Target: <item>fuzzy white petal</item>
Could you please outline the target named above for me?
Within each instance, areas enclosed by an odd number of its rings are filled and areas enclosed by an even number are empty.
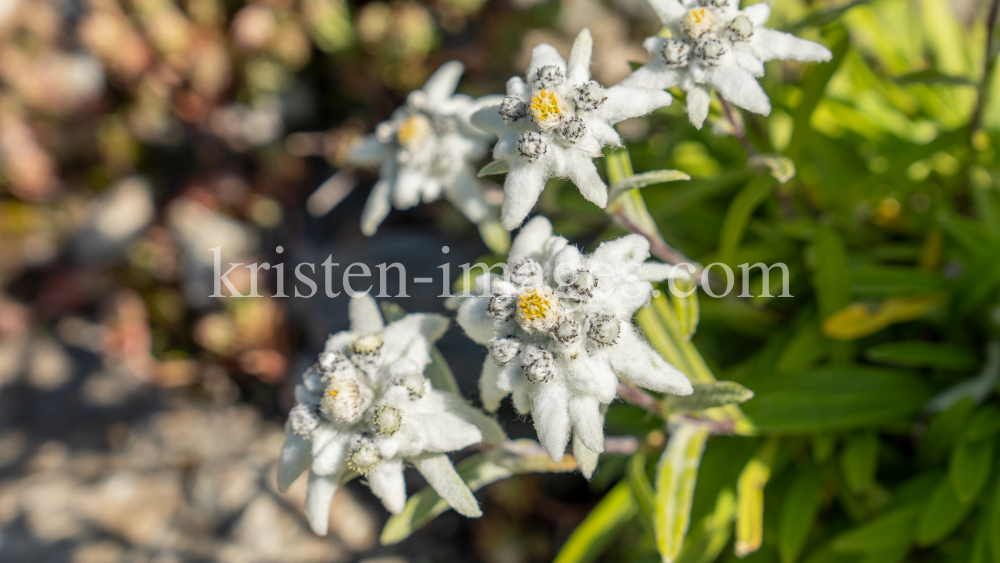
[[[569,414],[573,429],[574,435],[578,436],[585,446],[593,451],[601,454],[604,450],[604,433],[603,429],[604,419],[599,403],[596,398],[588,397],[572,397],[569,401]]]
[[[602,208],[606,207],[608,196],[608,189],[599,174],[592,160],[587,159],[576,161],[569,171],[570,178],[579,189],[584,198]]]
[[[310,471],[307,487],[305,506],[306,515],[313,532],[320,536],[324,536],[328,533],[330,509],[333,497],[338,487],[337,483],[340,476],[320,476]]]
[[[479,223],[486,219],[489,213],[489,207],[485,200],[478,180],[468,167],[463,167],[450,182],[444,185],[444,192],[449,201],[465,215],[473,223]]]
[[[710,91],[706,88],[701,86],[697,86],[687,91],[686,110],[688,114],[690,123],[700,130],[708,115],[711,97]]]
[[[736,105],[755,113],[766,115],[770,113],[771,106],[768,97],[754,77],[736,63],[735,57],[728,53],[722,60],[721,64],[707,72],[707,82],[715,88],[721,96]]]
[[[426,454],[410,459],[411,462],[440,496],[460,514],[467,517],[476,518],[482,516],[482,512],[475,497],[445,454]]]
[[[827,47],[815,42],[799,38],[790,34],[770,29],[762,28],[756,30],[750,44],[752,49],[763,62],[776,59],[816,62],[829,61],[832,57],[832,53]]]
[[[582,354],[575,359],[570,360],[565,368],[569,373],[573,373],[573,377],[569,379],[567,383],[574,395],[579,395],[592,397],[605,404],[612,402],[617,395],[618,387],[618,380],[616,375],[603,357],[597,358]]]
[[[489,356],[485,359],[479,382],[480,395],[484,408],[489,412],[494,412],[499,408],[503,398],[507,396],[510,392],[499,388],[497,382],[501,367]]]
[[[573,454],[579,468],[584,477],[590,481],[596,469],[600,453],[589,450],[575,434],[573,440]]]
[[[505,182],[505,195],[501,212],[501,224],[508,231],[513,230],[521,225],[537,201],[545,186],[548,176],[545,166],[538,162],[532,164],[519,159],[512,163]]]
[[[337,434],[320,449],[316,451],[312,463],[312,471],[319,475],[336,475],[341,473],[345,468],[348,449],[348,443],[351,437],[349,433]]]
[[[395,187],[392,193],[393,204],[396,209],[405,210],[418,204],[426,181],[426,177],[423,173],[404,168],[399,171],[396,180]]]
[[[365,137],[351,148],[348,154],[347,159],[350,163],[359,166],[377,166],[394,154],[391,146],[381,143],[374,136],[370,135]]]
[[[515,97],[525,101],[530,97],[531,91],[529,87],[521,77],[516,76],[509,79],[506,84],[505,89],[507,96]]]
[[[488,105],[474,112],[470,118],[472,125],[488,133],[497,134],[505,129],[505,125],[502,120],[499,105]]]
[[[482,410],[472,407],[462,398],[452,393],[441,393],[444,404],[448,412],[457,416],[466,422],[475,426],[481,433],[480,440],[494,444],[503,444],[508,438],[502,428],[494,417],[486,415]]]
[[[497,385],[499,389],[509,392],[514,392],[520,386],[528,384],[524,377],[522,369],[522,363],[520,357],[516,357],[510,364],[502,367],[497,376]]]
[[[311,450],[312,446],[310,442],[294,432],[288,432],[279,459],[277,471],[277,479],[279,491],[284,491],[309,467],[312,460]]]
[[[406,504],[406,488],[401,460],[387,460],[379,464],[367,477],[368,484],[373,493],[378,497],[389,512],[396,514],[401,513]]]
[[[599,264],[615,264],[621,261],[641,263],[650,257],[650,248],[648,240],[643,235],[630,234],[618,238],[603,242],[598,247],[593,253],[592,261]]]
[[[650,0],[650,5],[656,13],[663,25],[669,25],[680,20],[684,15],[686,10],[679,0]]]
[[[547,383],[531,385],[531,406],[533,422],[540,442],[553,462],[559,462],[563,457],[570,433],[570,421],[568,411],[568,390],[557,382],[551,381]]]
[[[382,178],[376,182],[363,209],[361,216],[361,231],[367,236],[371,236],[375,234],[379,226],[384,220],[391,209],[391,200],[392,180],[386,178]]]
[[[578,35],[575,40],[570,53],[568,64],[568,81],[570,85],[575,85],[582,84],[590,80],[590,69],[593,47],[593,39],[588,29],[583,29]]]
[[[460,307],[456,317],[458,323],[469,337],[474,341],[481,344],[485,344],[494,336],[493,329],[493,319],[487,309],[489,301],[489,297],[477,297],[466,300]]]
[[[553,46],[548,44],[543,43],[534,47],[526,76],[530,82],[535,77],[539,69],[544,66],[555,66],[561,70],[565,76],[567,69],[565,60]]]
[[[407,413],[405,422],[420,438],[422,451],[433,452],[448,452],[455,451],[482,441],[482,434],[477,427],[448,412],[429,414],[421,414]],[[413,451],[402,444],[399,451],[404,452]]]
[[[640,387],[659,392],[677,395],[689,395],[694,391],[691,383],[683,373],[660,357],[636,331],[632,324],[623,322],[618,342],[613,353],[608,354],[613,369],[619,376]]]
[[[367,293],[353,297],[349,302],[348,308],[351,332],[376,332],[383,329],[384,324],[380,310],[374,298],[370,294]]]
[[[516,412],[520,415],[526,415],[530,413],[532,409],[531,394],[532,386],[525,381],[523,383],[514,386],[512,390],[512,396],[513,402]]]
[[[741,45],[742,46],[734,46],[733,54],[738,64],[742,68],[755,77],[760,77],[764,75],[765,71],[763,62],[757,58],[757,55],[752,52],[749,47]]]
[[[454,94],[457,85],[464,70],[464,66],[459,61],[451,61],[442,65],[428,80],[423,88],[429,106],[443,103]]]
[[[619,85],[606,89],[607,101],[596,111],[607,123],[614,124],[632,118],[646,115],[656,110],[670,105],[673,99],[670,93],[661,90],[667,86],[654,89],[627,88]]]
[[[758,31],[765,26],[770,16],[770,5],[766,2],[759,2],[748,7],[740,12],[749,18],[754,25],[755,30]]]
[[[512,263],[522,258],[529,257],[537,257],[541,252],[544,244],[553,234],[553,230],[551,222],[545,216],[537,216],[529,221],[522,227],[513,241],[509,253],[508,262]]]

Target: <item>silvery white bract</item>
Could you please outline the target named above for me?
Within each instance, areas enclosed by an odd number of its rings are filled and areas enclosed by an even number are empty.
[[[487,410],[495,411],[506,394],[512,394],[515,408],[521,414],[531,413],[539,439],[553,461],[561,459],[572,431],[574,455],[582,471],[589,479],[604,448],[604,407],[617,397],[618,376],[646,389],[680,395],[692,394],[692,387],[685,375],[661,358],[640,335],[631,322],[634,312],[649,301],[652,290],[650,280],[666,280],[673,268],[663,264],[643,262],[649,257],[649,243],[641,235],[629,235],[603,243],[590,255],[583,254],[563,237],[553,236],[551,223],[542,216],[531,220],[515,238],[508,260],[507,280],[482,276],[477,279],[480,296],[459,300],[458,322],[472,339],[488,346],[490,353],[484,364],[480,382],[481,397]]]
[[[474,169],[470,163],[478,161],[485,155],[490,138],[470,125],[469,117],[478,108],[498,100],[500,96],[492,96],[476,101],[465,95],[453,94],[463,71],[462,63],[453,60],[439,68],[422,89],[410,93],[404,106],[396,110],[390,119],[378,125],[374,134],[366,137],[350,152],[348,160],[358,166],[379,166],[380,179],[373,188],[362,214],[362,231],[367,235],[373,235],[392,207],[401,210],[437,200],[442,194],[474,223],[478,224],[490,217],[490,208],[485,201]]]
[[[613,125],[623,120],[644,115],[669,104],[673,98],[666,92],[618,86],[605,88],[591,78],[589,69],[593,44],[590,32],[584,29],[575,40],[568,63],[551,45],[543,44],[534,48],[525,81],[516,76],[507,82],[507,96],[500,105],[482,108],[472,116],[473,124],[500,137],[493,151],[494,159],[507,161],[509,168],[504,187],[505,196],[501,214],[501,225],[511,231],[520,225],[533,207],[549,178],[567,178],[574,182],[585,198],[603,208],[607,203],[607,188],[598,173],[592,159],[602,156],[603,146],[621,146],[621,140]]]
[[[350,301],[351,330],[331,335],[319,360],[304,376],[304,384],[296,388],[297,404],[289,414],[286,439],[278,465],[278,485],[283,491],[307,468],[309,472],[305,507],[308,519],[316,534],[326,535],[332,497],[340,484],[359,473],[390,512],[401,513],[406,501],[403,460],[410,462],[454,509],[465,516],[476,517],[482,515],[476,500],[445,454],[482,441],[484,432],[490,441],[503,441],[503,433],[497,423],[453,394],[434,389],[422,373],[431,360],[431,346],[447,330],[449,320],[437,314],[411,314],[385,326],[374,300],[366,294]]]
[[[648,0],[662,22],[673,33],[671,38],[656,36],[645,39],[644,46],[649,53],[650,62],[635,71],[620,84],[661,90],[679,85],[687,94],[686,109],[691,123],[700,129],[708,114],[710,102],[710,88],[714,88],[723,98],[752,112],[767,115],[770,111],[770,101],[755,78],[764,75],[764,63],[771,60],[828,61],[833,55],[823,45],[764,27],[770,15],[770,6],[764,2],[752,5],[743,10],[739,10],[739,0]]]

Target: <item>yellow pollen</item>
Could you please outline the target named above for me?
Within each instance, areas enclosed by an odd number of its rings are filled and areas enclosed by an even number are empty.
[[[694,21],[694,23],[701,23],[705,16],[706,11],[704,7],[691,10],[690,14]]]
[[[529,108],[531,116],[535,122],[541,129],[546,130],[556,127],[563,118],[563,114],[566,110],[565,103],[559,94],[553,90],[542,89],[534,94]]]
[[[431,131],[431,124],[429,119],[423,115],[419,114],[415,114],[407,118],[397,131],[397,138],[400,144],[407,147],[420,143]]]
[[[551,305],[549,301],[540,295],[536,289],[531,292],[520,296],[520,302],[519,306],[525,318],[531,320],[544,317],[547,312],[551,309]]]
[[[339,392],[335,390],[331,390],[327,392],[332,396],[336,397],[337,396]]]

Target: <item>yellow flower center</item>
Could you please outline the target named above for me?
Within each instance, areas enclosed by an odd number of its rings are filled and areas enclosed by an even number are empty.
[[[430,134],[432,128],[430,120],[426,116],[419,114],[414,114],[407,118],[397,131],[397,138],[400,144],[405,147],[411,147],[420,143]]]
[[[717,19],[714,12],[704,7],[699,7],[689,11],[682,24],[682,31],[689,37],[693,39],[698,39],[714,30]]]
[[[542,89],[534,94],[530,106],[530,113],[532,118],[540,129],[546,130],[556,127],[561,121],[566,110],[566,106],[564,101],[560,95],[554,90],[548,90]]]
[[[528,290],[519,296],[516,314],[516,321],[521,328],[528,332],[546,332],[556,326],[562,317],[562,307],[558,297],[547,285],[540,288]]]

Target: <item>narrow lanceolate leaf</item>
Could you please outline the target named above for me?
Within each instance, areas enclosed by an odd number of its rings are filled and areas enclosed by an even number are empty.
[[[949,478],[960,501],[966,504],[975,498],[985,483],[991,469],[995,443],[994,438],[972,442],[960,442],[952,451],[949,468]]]
[[[458,473],[469,488],[474,491],[499,480],[505,479],[517,474],[545,472],[557,473],[574,471],[577,467],[572,457],[567,455],[559,464],[553,464],[538,444],[530,440],[519,440],[512,443],[515,450],[526,449],[532,453],[514,453],[509,449],[496,448],[488,453],[476,454],[462,461],[457,467]],[[422,489],[408,499],[402,513],[392,516],[387,522],[381,534],[380,541],[383,545],[395,544],[405,539],[416,530],[449,508],[448,503],[441,498],[434,489],[428,486]]]
[[[685,396],[668,395],[664,399],[664,407],[670,412],[691,412],[730,405],[740,404],[753,398],[754,393],[738,383],[730,381],[722,381],[711,383],[693,383],[694,391],[691,395]]]
[[[879,444],[878,437],[873,433],[868,432],[848,438],[840,460],[844,479],[849,488],[856,493],[860,493],[869,489],[874,483],[878,460]]]
[[[782,563],[793,563],[798,560],[805,546],[808,535],[817,514],[823,482],[822,472],[816,467],[811,467],[797,472],[785,498],[781,511],[779,521],[778,550]]]
[[[741,472],[737,484],[737,513],[735,554],[739,557],[743,557],[758,550],[763,540],[763,516],[764,506],[763,497],[764,489],[771,475],[771,469],[777,450],[778,442],[776,438],[770,438],[755,454]]]
[[[948,479],[943,479],[931,495],[925,505],[917,523],[915,539],[918,545],[924,547],[936,544],[951,534],[962,522],[974,506],[974,502],[962,502]]]
[[[703,518],[688,536],[681,554],[678,563],[705,563],[716,560],[729,541],[732,534],[732,522],[735,516],[736,506],[736,495],[730,487],[719,492],[714,511]]]
[[[642,510],[649,519],[652,520],[656,505],[656,494],[646,472],[646,464],[647,460],[646,456],[636,453],[629,461],[627,469],[627,480]]]
[[[681,335],[684,341],[690,341],[697,328],[700,315],[697,287],[693,279],[678,279],[671,282],[673,286],[678,290],[679,294],[671,294],[670,298],[678,323]]]
[[[679,424],[672,430],[667,446],[658,464],[656,472],[656,507],[653,520],[656,545],[664,563],[672,563],[680,553],[690,521],[690,514],[698,469],[709,433],[707,429],[693,425]]]
[[[865,352],[866,359],[877,363],[907,367],[915,367],[937,369],[951,371],[970,371],[979,366],[980,362],[972,353],[963,347],[947,344],[915,340],[886,343],[874,346]]]
[[[842,534],[833,541],[832,546],[835,551],[843,553],[876,553],[902,546],[909,546],[913,540],[915,524],[920,516],[922,507],[918,505],[910,505],[889,512],[869,522]]]
[[[618,196],[627,190],[644,188],[649,186],[668,182],[684,180],[690,180],[690,176],[687,174],[678,170],[657,170],[629,176],[613,184],[609,191],[609,201],[613,201]]]
[[[976,441],[985,439],[993,436],[1000,432],[1000,408],[990,404],[983,406],[975,411],[965,429],[965,441]]]
[[[479,177],[502,174],[509,172],[509,163],[505,160],[494,160],[482,168],[477,175]]]
[[[1000,483],[997,483],[990,508],[986,517],[990,519],[989,526],[989,545],[994,561],[1000,561]]]
[[[941,295],[925,295],[901,298],[889,299],[877,304],[855,303],[833,314],[823,324],[823,331],[826,336],[840,340],[855,340],[876,333],[893,324],[915,320],[944,304],[945,300]]]
[[[639,508],[628,482],[623,480],[610,490],[571,534],[556,556],[554,563],[589,563],[597,559],[603,551],[617,535],[620,528],[636,515]]]
[[[830,227],[821,226],[817,231],[813,247],[815,266],[815,271],[813,279],[821,319],[825,319],[837,311],[848,305],[850,301],[850,275],[843,241]]]
[[[722,225],[719,242],[719,261],[725,264],[730,264],[742,240],[747,227],[754,212],[769,194],[773,181],[765,177],[759,177],[750,181],[735,197],[727,210]]]
[[[765,170],[780,183],[784,184],[794,177],[796,172],[794,161],[786,156],[775,153],[769,153],[752,156],[747,162],[748,166],[761,170]]]

